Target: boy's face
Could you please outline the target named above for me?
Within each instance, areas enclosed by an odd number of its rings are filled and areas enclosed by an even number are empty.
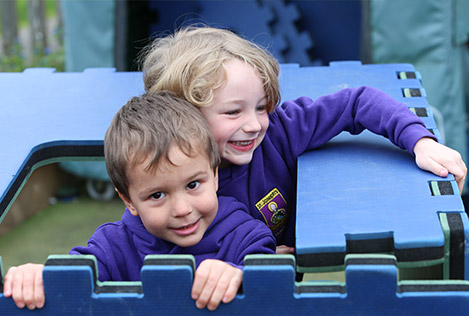
[[[212,105],[200,109],[210,125],[211,130],[217,143],[219,152],[221,157],[224,161],[238,165],[242,165],[250,163],[254,150],[259,146],[263,139],[269,124],[268,115],[266,109],[266,97],[262,81],[257,75],[253,67],[237,59],[234,59],[225,65],[226,75],[227,75],[226,82],[222,87],[214,91],[214,99]]]
[[[171,162],[162,159],[155,170],[147,170],[148,158],[143,162],[127,170],[129,181],[129,199],[119,193],[119,195],[129,210],[135,216],[140,216],[145,227],[151,234],[155,236],[183,247],[193,246],[201,240],[205,232],[215,217],[218,209],[218,201],[216,193],[218,186],[217,172],[212,170],[208,159],[203,151],[195,148],[193,157],[186,156],[177,145],[172,145],[169,152],[169,158]]]

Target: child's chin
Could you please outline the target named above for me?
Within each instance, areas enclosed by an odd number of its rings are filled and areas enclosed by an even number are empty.
[[[232,157],[227,159],[223,159],[223,163],[227,162],[226,163],[234,165],[246,165],[250,163],[252,159],[252,153],[248,154],[246,153],[245,155],[241,155],[236,157]]]
[[[181,247],[185,248],[194,246],[199,243],[202,238],[203,237],[198,238],[194,236],[191,236],[191,238],[187,238],[186,240],[180,240],[174,243]]]

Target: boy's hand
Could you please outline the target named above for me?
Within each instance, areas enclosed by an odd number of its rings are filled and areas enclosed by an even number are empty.
[[[414,151],[416,163],[421,169],[429,171],[439,176],[444,177],[448,176],[448,172],[453,174],[459,188],[461,194],[462,194],[467,171],[466,166],[460,154],[456,151],[437,142],[430,138],[423,138],[418,141],[414,147]]]
[[[289,247],[285,245],[281,245],[276,247],[276,254],[294,254],[295,252],[295,248],[293,247]]]
[[[191,294],[196,303],[197,308],[202,309],[205,307],[212,311],[216,309],[220,302],[227,303],[231,302],[235,297],[242,282],[242,271],[220,260],[208,259],[200,263],[195,273],[195,276]]]
[[[45,302],[45,296],[43,284],[43,278],[42,273],[45,265],[28,263],[17,267],[11,267],[8,271],[4,279],[4,286],[3,293],[5,297],[12,297],[17,307],[22,308],[26,307],[31,310],[43,307]]]

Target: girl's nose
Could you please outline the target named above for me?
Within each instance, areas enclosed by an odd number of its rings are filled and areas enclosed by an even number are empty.
[[[258,117],[256,114],[257,113],[249,113],[243,125],[243,131],[246,133],[256,133],[260,131],[262,127]]]

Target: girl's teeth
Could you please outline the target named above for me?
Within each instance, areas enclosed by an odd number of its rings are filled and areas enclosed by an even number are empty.
[[[233,144],[241,146],[245,146],[250,144],[252,141],[241,141],[239,142],[233,142]]]

